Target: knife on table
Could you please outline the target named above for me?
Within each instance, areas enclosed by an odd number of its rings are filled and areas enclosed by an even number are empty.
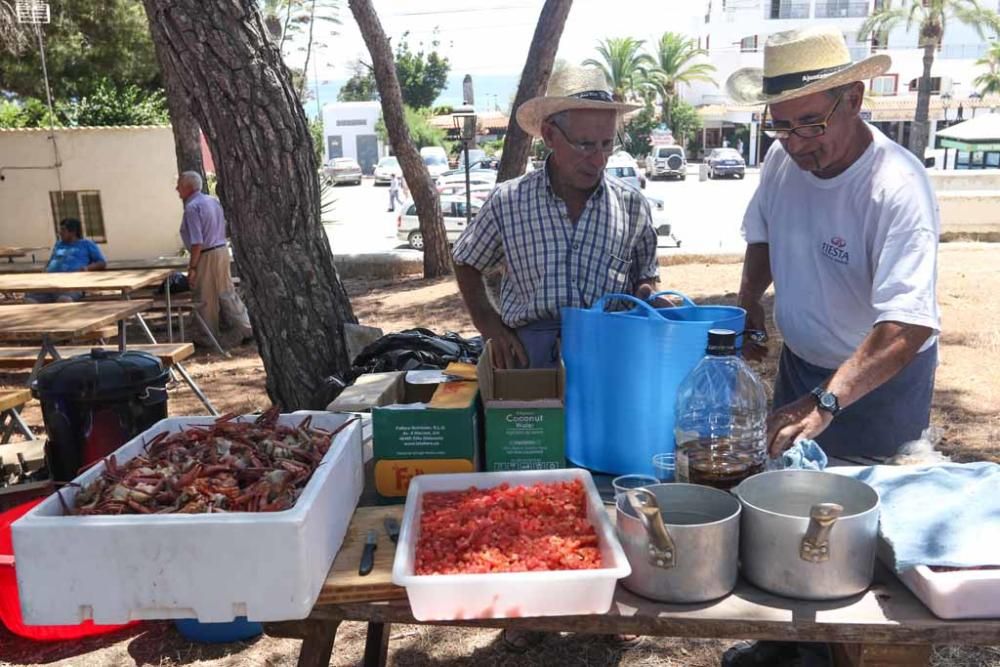
[[[358,571],[359,576],[366,576],[372,571],[374,564],[374,553],[377,547],[377,531],[373,529],[368,531]]]
[[[384,527],[390,539],[394,544],[398,542],[400,527],[399,521],[394,517],[386,517],[384,520]]]

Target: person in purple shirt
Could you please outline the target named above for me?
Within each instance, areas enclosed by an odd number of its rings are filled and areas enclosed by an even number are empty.
[[[226,237],[226,223],[222,207],[218,200],[202,192],[202,178],[198,172],[183,172],[178,179],[176,189],[185,206],[180,231],[183,243],[190,253],[188,280],[199,306],[199,313],[215,338],[226,346],[238,344],[252,335],[245,307],[237,293],[230,274],[230,258]],[[209,345],[207,340],[194,335],[194,342],[200,345]],[[228,324],[228,329],[223,336],[222,322]]]
[[[67,218],[61,221],[59,227],[60,238],[54,247],[46,267],[46,272],[68,272],[105,270],[106,260],[99,248],[94,242],[83,237],[82,223],[77,219]],[[83,297],[83,292],[65,292],[63,293],[38,293],[26,295],[25,301],[31,303],[60,303],[76,301]]]

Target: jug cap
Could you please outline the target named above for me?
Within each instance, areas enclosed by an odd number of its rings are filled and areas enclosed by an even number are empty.
[[[736,332],[726,329],[710,329],[708,333],[708,345],[705,353],[710,356],[728,356],[736,354]]]

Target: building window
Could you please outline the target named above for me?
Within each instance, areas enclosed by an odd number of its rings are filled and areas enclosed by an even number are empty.
[[[58,236],[59,223],[64,218],[75,218],[80,220],[86,237],[97,243],[107,243],[100,195],[99,191],[50,191],[50,198],[55,228]]]
[[[771,19],[794,19],[809,18],[810,10],[810,2],[807,0],[798,1],[782,0],[770,0],[767,9],[767,16]]]
[[[890,5],[890,0],[874,0],[873,9],[876,14],[884,9],[888,9]]]
[[[930,80],[931,87],[930,94],[939,94],[941,91],[941,77],[931,77],[931,82]],[[908,85],[908,90],[911,92],[918,92],[919,80],[918,78],[913,78]]]
[[[756,52],[758,43],[756,34],[751,36],[745,37],[740,41],[740,48],[741,52]]]
[[[815,12],[816,18],[833,18],[864,17],[868,15],[869,8],[869,4],[868,0],[826,0],[826,2],[817,2]]]
[[[346,119],[342,120],[336,120],[336,126],[363,126],[367,124],[367,121],[364,119]]]
[[[870,90],[871,95],[876,96],[891,96],[897,94],[898,78],[898,74],[888,74],[871,79]]]

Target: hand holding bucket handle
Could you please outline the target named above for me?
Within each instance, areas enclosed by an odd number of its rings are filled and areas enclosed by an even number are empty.
[[[653,307],[644,301],[636,297],[622,293],[609,293],[600,298],[591,308],[592,311],[603,311],[609,301],[620,300],[627,301],[646,311],[648,316],[653,316],[662,317]]]
[[[684,306],[695,307],[696,305],[694,301],[684,294],[680,292],[672,290],[665,290],[650,294],[647,298],[647,302],[652,303],[657,299],[664,296],[676,296],[680,298]]]

